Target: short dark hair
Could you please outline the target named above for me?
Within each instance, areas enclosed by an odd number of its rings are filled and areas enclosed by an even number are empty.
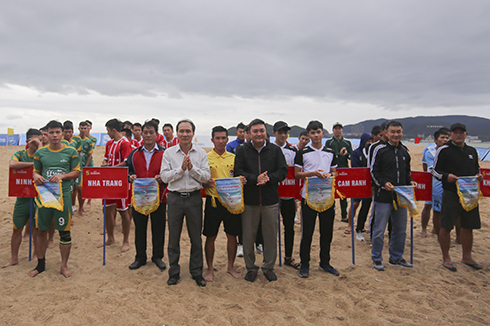
[[[141,124],[138,123],[142,130],[145,128],[154,128],[155,132],[158,133],[158,125],[152,120],[147,120],[141,128]],[[136,126],[136,122],[133,126],[133,127]]]
[[[72,130],[74,129],[73,124],[70,120],[66,120],[63,124],[63,130]]]
[[[301,132],[299,136],[299,138],[303,136],[307,136],[308,138],[308,132],[305,130]]]
[[[257,118],[255,119],[254,119],[249,123],[248,128],[250,131],[253,126],[261,124],[265,126],[265,122],[262,120]]]
[[[123,122],[123,125],[127,125],[131,127],[132,127],[133,124],[128,120],[127,120]]]
[[[45,126],[39,129],[42,133],[43,131],[46,132],[48,128],[46,127],[48,126]]]
[[[151,120],[158,125],[157,126],[159,125],[160,121],[160,120],[156,118],[151,118],[153,119],[149,119]]]
[[[93,125],[91,121],[89,120],[84,121],[87,122],[91,127]]]
[[[314,130],[321,129],[323,132],[323,125],[320,121],[316,120],[313,120],[309,122],[306,128],[307,133],[308,132],[312,130]]]
[[[133,129],[135,127],[141,127],[139,128],[143,129],[141,123],[137,122],[136,121],[133,125]]]
[[[244,122],[240,122],[236,127],[236,129],[245,129],[246,128],[245,124],[242,123]]]
[[[191,124],[192,130],[194,133],[195,131],[195,124],[189,119],[184,119],[182,120],[181,120],[177,123],[176,128],[177,132],[179,129],[179,125],[182,123],[187,123]]]
[[[82,121],[79,123],[79,127],[84,126],[82,127],[88,126],[88,123],[86,121]]]
[[[105,125],[105,127],[109,128],[110,130],[114,129],[119,132],[121,132],[122,127],[122,123],[119,119],[115,118],[108,120]]]
[[[215,134],[215,133],[220,132],[225,132],[227,137],[228,137],[228,130],[222,126],[216,126],[212,128],[212,138],[214,138]]]
[[[387,130],[388,128],[388,124],[392,121],[386,120],[388,121],[384,121],[381,125],[381,130]]]
[[[51,121],[47,123],[46,128],[47,130],[52,129],[56,129],[60,128],[63,132],[64,128],[63,124],[61,124],[61,122],[55,120],[51,120]],[[72,128],[73,130],[73,127]]]
[[[42,136],[42,132],[37,129],[31,128],[26,132],[26,139],[30,139],[33,136]]]
[[[163,127],[162,126],[162,130],[166,127],[170,127],[172,131],[174,130],[172,124],[168,123],[165,123]]]
[[[378,135],[381,131],[381,126],[377,125],[376,125],[374,126],[373,126],[371,131],[371,135],[374,136]]]
[[[387,130],[390,127],[401,127],[403,130],[403,126],[401,122],[394,120],[390,121],[389,122],[387,125]]]
[[[450,132],[451,131],[447,128],[443,127],[441,128],[434,133],[434,138],[435,140],[439,138],[441,134],[442,135],[446,135],[449,136]]]
[[[124,132],[127,137],[130,138],[131,138],[132,134],[131,130],[127,128],[125,128],[120,131],[123,132]]]

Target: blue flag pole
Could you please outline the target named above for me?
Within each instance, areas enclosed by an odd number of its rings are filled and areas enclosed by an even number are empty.
[[[351,234],[352,252],[352,262],[354,266],[355,264],[355,248],[354,231],[354,217],[355,213],[353,207],[353,200],[351,197]]]
[[[31,261],[32,257],[32,237],[33,221],[32,223],[33,217],[32,207],[33,205],[33,200],[34,199],[30,198],[30,208],[29,229],[29,261]]]
[[[281,240],[281,217],[280,210],[281,206],[280,201],[279,199],[278,208],[278,243],[279,251],[278,249],[279,255],[279,266],[282,267],[282,259]]]
[[[411,215],[411,239],[410,256],[410,264],[413,264],[413,229],[414,231],[413,224],[413,218]]]
[[[105,198],[103,203],[104,205],[103,211],[104,215],[103,228],[103,266],[105,266],[106,256],[106,200]]]

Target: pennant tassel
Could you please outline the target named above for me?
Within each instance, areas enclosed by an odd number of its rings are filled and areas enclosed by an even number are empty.
[[[320,213],[325,211],[329,209],[334,205],[335,201],[335,195],[336,191],[335,186],[335,177],[332,177],[330,181],[326,179],[322,179],[314,177],[312,178],[306,178],[305,186],[306,188],[306,202],[309,207],[314,210]],[[311,184],[313,180],[315,183],[315,188],[311,188]],[[329,195],[324,195],[323,192],[329,192]]]
[[[476,177],[459,177],[458,181],[456,182],[457,192],[461,206],[467,211],[471,211],[478,206],[479,201],[483,196],[480,190],[480,186],[478,181],[477,181]],[[463,185],[460,185],[460,179],[462,183],[463,181]],[[476,196],[472,196],[472,194],[477,194]],[[461,189],[462,186],[465,189]]]
[[[134,209],[138,212],[143,215],[148,215],[155,211],[159,208],[160,204],[160,188],[157,181],[151,178],[136,178],[133,183],[131,203]]]
[[[215,179],[215,188],[218,200],[230,213],[235,214],[240,214],[244,211],[245,207],[243,197],[244,199],[243,190],[243,185],[240,177],[235,177],[233,178],[227,178]],[[213,195],[212,200],[213,207],[216,207],[215,197]]]

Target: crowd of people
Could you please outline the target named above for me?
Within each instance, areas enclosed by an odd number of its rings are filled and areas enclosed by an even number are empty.
[[[355,231],[352,217],[360,206],[355,229],[357,240],[364,241],[369,212],[369,236],[372,242],[371,257],[375,271],[384,271],[382,254],[386,229],[389,234],[389,266],[413,268],[404,258],[408,209],[394,205],[394,186],[417,185],[411,177],[411,157],[408,148],[402,143],[403,127],[399,121],[387,121],[362,135],[358,148],[353,150],[351,142],[343,137],[343,125],[337,121],[332,127],[333,136],[324,143],[325,129],[319,120],[310,121],[294,146],[288,142],[290,127],[285,121],[276,121],[273,126],[274,141],[270,141],[264,120],[254,119],[248,124],[237,124],[235,141],[228,142],[228,130],[220,125],[211,130],[213,149],[208,152],[193,143],[196,127],[192,120],[185,119],[177,122],[175,138],[173,126],[167,122],[162,128],[163,135],[159,133],[159,119],[148,120],[143,124],[111,119],[105,125],[109,139],[101,166],[127,166],[130,185],[138,178],[154,178],[160,189],[159,206],[147,215],[131,207],[131,194],[128,190],[128,198],[107,200],[107,246],[115,243],[114,228],[117,211],[121,217],[123,232],[122,253],[130,250],[129,236],[132,220],[134,224],[136,256],[128,268],[134,271],[147,263],[147,226],[151,218],[152,250],[151,261],[161,270],[167,269],[164,259],[165,231],[168,226],[167,251],[168,255],[168,285],[177,285],[180,279],[180,246],[184,217],[191,244],[189,271],[198,286],[204,286],[215,279],[214,266],[215,241],[222,221],[227,239],[227,272],[234,278],[242,278],[234,266],[236,257],[243,257],[247,272],[243,279],[253,283],[261,270],[268,282],[278,280],[274,270],[277,258],[278,212],[282,217],[284,232],[284,264],[296,270],[302,279],[310,276],[311,249],[316,220],[319,224],[320,255],[318,265],[321,270],[337,277],[340,273],[331,263],[330,250],[333,234],[335,206],[319,211],[306,202],[306,187],[302,188],[300,198],[280,196],[278,188],[292,166],[297,180],[315,177],[323,179],[336,177],[338,168],[359,167],[369,168],[372,180],[372,197],[356,199],[348,210],[347,200],[340,200],[342,222],[347,222],[346,235]],[[46,270],[46,249],[54,247],[54,230],[59,230],[62,273],[66,277],[73,275],[67,264],[71,248],[72,214],[77,211],[81,217],[90,204],[90,200],[86,205],[82,196],[81,170],[94,165],[92,154],[97,140],[89,134],[93,124],[87,120],[79,123],[79,135],[73,136],[73,122],[50,121],[44,128],[27,130],[27,147],[13,154],[9,168],[16,169],[34,166],[33,181],[38,185],[48,182],[62,182],[63,211],[42,206],[36,207],[33,235],[37,267],[28,273],[32,278]],[[426,236],[431,209],[433,213],[433,233],[437,234],[443,257],[443,266],[452,272],[458,269],[449,256],[450,231],[456,226],[457,239],[462,245],[463,252],[462,263],[477,269],[487,269],[472,258],[473,230],[481,227],[478,207],[467,212],[460,204],[455,183],[462,176],[475,176],[481,181],[477,151],[465,143],[467,132],[465,124],[455,123],[451,127],[438,129],[434,135],[434,146],[424,149],[423,167],[433,175],[433,200],[425,203],[422,215],[422,236]],[[231,213],[217,198],[216,179],[239,177],[243,187],[244,211],[240,214]],[[30,199],[18,198],[15,204],[11,245],[11,260],[2,267],[16,265],[24,227],[29,223]],[[293,257],[295,221],[301,223],[301,238],[299,246],[299,262]],[[256,261],[256,253],[263,254],[261,267]],[[205,190],[204,214],[201,189]],[[204,260],[208,268],[204,272]],[[203,251],[202,234],[205,238]]]

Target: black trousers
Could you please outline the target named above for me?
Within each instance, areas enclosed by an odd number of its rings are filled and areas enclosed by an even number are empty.
[[[148,215],[144,215],[138,212],[133,207],[132,210],[133,219],[135,226],[135,236],[136,260],[142,262],[147,262],[147,257],[146,251],[147,247],[147,228],[149,216],[151,220],[152,244],[152,260],[157,259],[162,259],[164,255],[164,243],[166,219],[166,203],[161,203],[158,209]]]
[[[302,235],[300,249],[301,266],[309,268],[311,246],[317,215],[319,220],[320,234],[320,263],[322,266],[330,264],[330,250],[333,233],[333,229],[335,210],[334,206],[324,212],[320,213],[310,208],[307,204],[304,198],[302,200]]]
[[[294,244],[294,222],[296,210],[295,198],[289,199],[280,199],[280,209],[283,220],[284,232],[284,239],[285,257],[292,257],[293,248]]]
[[[372,198],[365,198],[361,200],[361,207],[359,212],[357,221],[356,232],[361,232],[364,228],[372,201]]]
[[[344,220],[348,218],[347,213],[348,215],[348,213],[347,209],[348,205],[347,199],[343,198],[345,199],[340,199],[341,213],[341,218]]]

